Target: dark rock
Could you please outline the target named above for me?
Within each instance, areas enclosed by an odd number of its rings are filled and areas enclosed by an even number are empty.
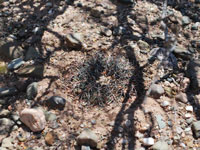
[[[196,121],[198,122],[194,122],[192,125],[192,129],[195,137],[198,138],[200,137],[200,121]]]
[[[13,60],[8,64],[7,68],[10,70],[14,70],[18,68],[22,65],[24,64],[24,62],[22,58],[18,58]]]
[[[22,67],[15,71],[16,74],[20,76],[29,77],[29,76],[31,77],[35,77],[42,78],[44,75],[44,65],[43,65],[37,64],[39,65],[26,65]]]
[[[2,135],[3,134],[7,134],[11,129],[14,124],[15,123],[11,120],[6,118],[1,118],[0,121],[0,134]]]
[[[47,121],[53,121],[57,120],[57,116],[54,114],[50,112],[45,112],[45,117]]]
[[[200,90],[200,61],[198,60],[194,60],[196,61],[190,61],[190,62],[187,67],[187,75],[190,79],[190,86],[192,89],[192,90],[196,91]]]
[[[119,27],[115,27],[113,31],[113,35],[117,36],[122,35],[126,33],[126,29],[124,27],[120,26]]]
[[[187,60],[192,58],[192,53],[188,50],[184,48],[177,46],[174,50],[173,52],[175,56],[183,59],[187,59]]]
[[[119,2],[126,4],[134,4],[134,0],[119,0]]]
[[[25,60],[30,60],[35,59],[40,57],[40,53],[39,52],[36,48],[32,47],[29,47],[28,51],[27,51],[25,56]]]
[[[17,89],[13,87],[11,88],[6,88],[8,87],[4,88],[0,88],[0,97],[7,96],[11,96],[17,93]]]
[[[65,106],[66,102],[67,101],[63,98],[59,96],[53,96],[47,100],[46,101],[47,106],[53,109],[58,109],[63,110]]]
[[[29,99],[34,99],[36,96],[38,92],[38,83],[36,82],[31,83],[30,85],[28,85],[26,93],[28,99],[31,100]]]

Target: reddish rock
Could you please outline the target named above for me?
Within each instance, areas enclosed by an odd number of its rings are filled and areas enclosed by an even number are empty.
[[[45,127],[46,123],[45,116],[42,110],[38,109],[24,109],[20,114],[20,120],[34,132],[38,132],[43,130]]]

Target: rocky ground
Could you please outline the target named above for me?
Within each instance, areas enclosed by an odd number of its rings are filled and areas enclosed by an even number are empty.
[[[85,150],[96,149],[107,150],[116,149],[143,150],[147,149],[160,150],[200,150],[200,59],[199,55],[200,49],[200,0],[189,0],[182,3],[170,1],[167,8],[167,16],[165,20],[170,34],[176,38],[176,45],[168,60],[167,64],[160,68],[159,64],[163,57],[163,52],[166,48],[163,27],[161,22],[162,6],[162,1],[139,0],[133,4],[131,0],[112,1],[108,0],[48,0],[44,1],[38,0],[0,0],[0,136],[1,150],[12,149],[19,150],[23,149],[30,150],[65,150],[78,149]],[[151,85],[156,76],[160,77],[158,81]]]

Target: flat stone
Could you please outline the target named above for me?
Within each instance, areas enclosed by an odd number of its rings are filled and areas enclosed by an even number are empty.
[[[66,41],[67,45],[69,48],[80,49],[83,47],[83,35],[80,33],[69,33],[71,34],[67,34],[66,37]]]
[[[163,120],[162,116],[160,115],[156,115],[156,119],[158,123],[160,129],[162,129],[166,127],[166,124]]]
[[[34,132],[38,132],[43,130],[45,127],[46,123],[45,116],[42,110],[38,109],[31,109],[25,108],[22,112],[21,110],[20,116],[20,120],[28,127]]]
[[[151,137],[147,138],[143,138],[142,142],[144,146],[150,146],[154,145],[154,139]]]
[[[36,82],[32,82],[34,83],[29,84],[27,88],[26,94],[28,99],[30,100],[35,98],[38,92],[38,83]]]
[[[90,146],[86,146],[82,145],[81,148],[81,150],[91,150]]]
[[[10,130],[14,124],[15,123],[11,120],[7,118],[1,118],[0,121],[0,134],[2,135],[3,134],[7,134]]]
[[[161,141],[159,141],[155,143],[152,147],[153,150],[169,150],[169,144],[168,146],[167,142]]]
[[[10,70],[14,70],[17,69],[22,65],[25,63],[22,58],[18,58],[13,60],[8,64],[7,68]]]
[[[190,24],[191,22],[190,18],[187,16],[183,16],[182,19],[182,25],[184,26]]]
[[[171,104],[167,101],[163,101],[161,104],[162,107],[166,107],[170,105]]]
[[[112,35],[112,31],[110,29],[103,27],[101,27],[101,33],[106,36],[108,36],[108,37]]]
[[[187,106],[185,107],[186,111],[193,112],[193,107],[191,106]]]
[[[17,89],[13,87],[9,88],[10,87],[6,87],[4,88],[0,88],[0,97],[9,96],[11,96],[17,93]]]
[[[200,26],[200,22],[197,22],[193,24],[191,28],[193,30],[198,30],[198,29]]]
[[[181,102],[186,103],[188,102],[187,95],[184,93],[180,92],[179,94],[175,96],[175,98],[176,100]]]
[[[197,121],[192,124],[192,129],[194,134],[196,138],[199,138],[200,136],[200,121]]]
[[[0,117],[5,117],[9,115],[10,113],[10,111],[6,109],[2,109],[1,111],[0,109]]]
[[[41,56],[39,52],[39,50],[37,50],[37,49],[33,47],[29,47],[28,51],[27,51],[25,56],[25,60],[32,60],[40,57]]]
[[[9,137],[2,140],[2,142],[1,147],[9,149],[9,150],[14,149],[14,144],[13,143],[14,139],[13,139]]]
[[[60,110],[64,109],[66,102],[67,101],[63,98],[59,96],[54,96],[50,97],[47,101],[46,99],[46,103],[49,108],[56,109],[60,109]]]
[[[92,131],[90,129],[86,129],[84,130],[83,130],[81,134],[77,137],[77,141],[78,145],[85,145],[93,147],[97,147],[98,143],[98,139],[99,139],[97,135]]]
[[[150,95],[156,98],[159,98],[163,93],[164,95],[164,90],[161,85],[155,84],[154,84],[151,86],[151,90]]]
[[[191,124],[192,123],[194,119],[192,118],[188,118],[190,119],[186,119],[187,124]]]
[[[44,65],[39,64],[37,65],[26,65],[22,67],[15,71],[16,74],[20,76],[29,77],[29,76],[32,77],[42,78],[44,75],[44,70],[45,72],[44,67]]]

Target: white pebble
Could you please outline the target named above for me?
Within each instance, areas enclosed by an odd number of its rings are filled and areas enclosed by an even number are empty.
[[[193,112],[193,107],[191,106],[186,106],[185,109],[190,112]]]
[[[186,119],[191,118],[191,114],[187,113],[186,112],[185,117]]]
[[[171,104],[167,101],[163,101],[161,105],[161,106],[166,107],[170,105]]]
[[[146,146],[150,146],[154,145],[154,139],[150,137],[148,138],[143,138],[143,144]]]

